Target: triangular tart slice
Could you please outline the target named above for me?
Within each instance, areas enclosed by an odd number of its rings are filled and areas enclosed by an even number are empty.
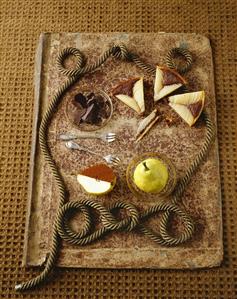
[[[162,100],[161,99],[170,94],[179,88],[183,85],[187,83],[183,77],[174,70],[166,67],[158,66],[157,66],[156,70],[156,74],[154,86],[154,101]]]
[[[194,125],[203,110],[204,106],[205,98],[205,92],[203,91],[196,91],[198,92],[193,92],[182,94],[177,95],[169,97],[169,104],[172,109],[178,113],[181,118],[187,123],[191,126]]]
[[[139,114],[140,114],[144,113],[145,109],[144,94],[143,77],[139,78],[135,78],[129,79],[120,83],[118,86],[113,89],[113,95],[125,104],[134,110]]]

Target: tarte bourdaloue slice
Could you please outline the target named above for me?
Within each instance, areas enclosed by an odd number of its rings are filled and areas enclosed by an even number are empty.
[[[140,122],[137,130],[136,137],[136,142],[140,141],[149,131],[161,117],[161,116],[158,110],[156,109],[154,109],[149,115]]]
[[[196,91],[198,92],[193,92],[172,96],[168,98],[169,102],[169,106],[190,126],[194,125],[197,120],[201,114],[202,110],[203,111],[205,99],[205,92],[203,91]]]
[[[179,74],[174,70],[166,67],[158,66],[156,68],[156,73],[154,87],[154,100],[155,102],[160,100],[166,96],[170,94],[179,88],[183,85],[187,83],[185,79]]]
[[[145,110],[144,93],[143,79],[142,77],[140,78],[134,78],[123,81],[117,86],[113,89],[113,92],[112,92],[115,97],[134,110],[139,114],[143,114]]]

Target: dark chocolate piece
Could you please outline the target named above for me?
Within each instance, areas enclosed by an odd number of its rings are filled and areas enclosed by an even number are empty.
[[[82,118],[83,121],[87,122],[88,118],[88,116],[93,108],[94,106],[94,104],[90,105],[87,109],[86,112]]]
[[[77,93],[79,94],[75,95],[74,100],[74,102],[80,104],[82,108],[87,108],[88,104],[87,106],[87,98],[81,93]]]
[[[87,97],[88,100],[93,99],[95,96],[96,95],[92,92],[90,93],[89,94]]]
[[[72,111],[71,115],[73,119],[73,122],[79,125],[81,123],[82,119],[82,118],[85,114],[87,110],[86,108],[79,110],[77,109],[76,111]]]
[[[96,125],[100,123],[101,122],[101,118],[99,116],[99,111],[98,107],[95,103],[88,107],[87,111],[83,117],[82,118],[83,121],[87,123],[93,124],[97,124]]]

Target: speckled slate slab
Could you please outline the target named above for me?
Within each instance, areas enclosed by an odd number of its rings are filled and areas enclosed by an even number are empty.
[[[58,204],[58,192],[52,176],[39,151],[37,139],[37,130],[39,121],[46,106],[53,96],[57,89],[66,79],[58,70],[56,66],[56,57],[63,48],[71,46],[79,48],[88,58],[88,62],[93,61],[113,42],[122,42],[127,45],[128,49],[138,54],[147,62],[151,64],[164,64],[164,59],[168,50],[183,43],[187,44],[194,57],[194,64],[191,70],[185,76],[192,91],[204,89],[206,93],[206,108],[212,119],[216,124],[216,114],[212,58],[212,54],[209,40],[201,35],[187,34],[149,33],[151,34],[119,33],[98,34],[90,33],[71,33],[53,34],[47,33],[41,35],[37,53],[35,79],[35,116],[33,128],[31,183],[29,189],[29,196],[24,261],[24,265],[41,265],[45,260],[51,241],[53,222]],[[206,128],[201,120],[192,129],[173,114],[176,119],[175,125],[168,126],[166,122],[159,122],[153,130],[138,145],[133,142],[139,118],[133,111],[117,100],[113,98],[114,112],[112,119],[102,131],[115,131],[119,138],[115,143],[105,144],[101,141],[82,141],[84,145],[89,146],[94,150],[102,154],[113,153],[119,155],[123,162],[121,166],[115,170],[118,176],[118,182],[113,192],[108,195],[97,198],[85,194],[76,181],[75,175],[84,167],[100,161],[96,157],[80,152],[69,152],[63,143],[57,140],[57,135],[65,131],[78,132],[76,128],[68,122],[65,112],[66,102],[83,88],[99,87],[110,93],[111,89],[119,80],[142,75],[152,83],[153,78],[144,73],[131,63],[123,62],[111,58],[94,73],[85,76],[66,93],[49,129],[49,143],[56,162],[60,168],[70,193],[70,200],[88,197],[106,204],[119,199],[135,204],[141,210],[153,204],[154,200],[149,198],[142,200],[134,197],[126,185],[125,172],[127,165],[134,155],[150,151],[155,151],[168,155],[176,165],[179,177],[183,175],[185,170],[197,153],[203,142]],[[119,268],[191,268],[219,266],[223,257],[222,238],[222,221],[217,140],[207,159],[194,176],[183,197],[181,204],[195,220],[196,228],[193,238],[184,245],[172,248],[160,246],[138,232],[122,233],[113,233],[94,243],[83,247],[73,246],[63,243],[57,266],[72,267]],[[159,221],[159,217],[153,217],[147,222],[155,231]],[[72,224],[75,229],[80,229],[81,216],[77,215],[74,219]],[[180,227],[179,221],[174,218],[174,226]]]

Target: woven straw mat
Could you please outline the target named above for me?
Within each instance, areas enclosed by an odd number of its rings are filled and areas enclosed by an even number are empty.
[[[237,189],[236,181],[237,177],[237,107],[236,103],[237,95],[237,58],[236,37],[237,1],[204,0],[196,1],[181,0],[139,1],[104,1],[22,0],[0,0],[0,125],[1,133],[0,183],[1,187],[0,212],[0,298],[142,298],[201,298],[237,298],[237,201],[236,197]],[[120,31],[143,32],[196,32],[206,35],[211,39],[214,57],[215,79],[218,120],[218,132],[220,155],[221,183],[223,203],[224,261],[220,268],[188,271],[154,270],[127,270],[57,269],[53,280],[43,287],[36,290],[21,294],[14,291],[14,283],[29,279],[39,273],[40,269],[24,269],[21,265],[23,249],[30,156],[34,90],[33,85],[34,59],[36,46],[40,32],[53,32],[78,32],[82,31],[99,32]]]

